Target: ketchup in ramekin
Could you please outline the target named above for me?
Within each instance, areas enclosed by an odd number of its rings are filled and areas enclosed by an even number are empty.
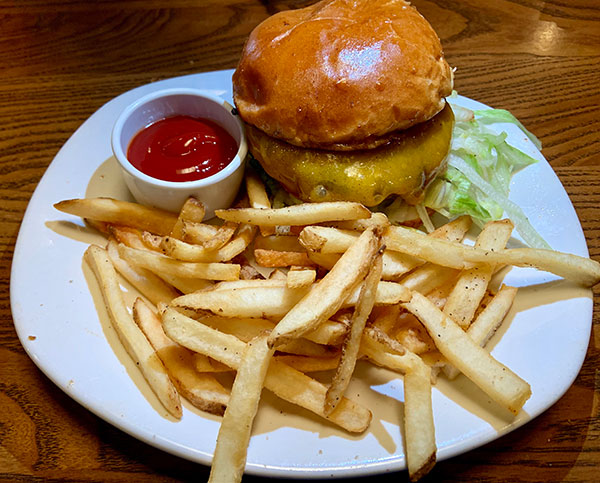
[[[161,180],[182,182],[203,179],[213,175],[225,168],[234,158],[238,150],[238,145],[232,136],[222,127],[212,120],[182,115],[177,115],[156,121],[143,129],[134,136],[128,147],[127,157],[133,166],[145,174]]]
[[[206,219],[213,217],[215,210],[229,208],[236,197],[243,178],[247,147],[243,124],[230,104],[210,91],[186,87],[172,87],[164,89],[157,89],[141,97],[128,94],[133,100],[118,116],[113,127],[111,144],[114,156],[120,166],[124,181],[135,200],[142,204],[178,213],[187,198],[193,196],[205,205]],[[141,148],[136,147],[137,141],[132,145],[134,138],[146,138]]]

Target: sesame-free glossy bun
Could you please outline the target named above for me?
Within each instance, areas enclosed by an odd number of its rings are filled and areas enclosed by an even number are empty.
[[[242,119],[271,136],[301,147],[341,150],[372,148],[387,141],[394,131],[402,130],[430,119],[444,107],[444,98],[452,91],[452,71],[444,58],[439,38],[426,20],[408,3],[402,0],[325,0],[303,9],[280,12],[268,18],[254,29],[247,41],[233,78],[234,100]]]

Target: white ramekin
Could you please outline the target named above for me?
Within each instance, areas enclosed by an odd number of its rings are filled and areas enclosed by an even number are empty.
[[[113,128],[111,141],[113,152],[121,168],[127,186],[136,200],[140,203],[174,212],[178,212],[188,196],[195,196],[206,206],[206,219],[213,218],[215,209],[228,208],[235,198],[243,177],[247,147],[243,125],[238,116],[232,113],[232,106],[219,97],[205,91],[188,88],[175,88],[157,91],[140,98],[125,108],[118,118]],[[126,154],[131,139],[141,130],[153,122],[176,115],[186,115],[214,120],[232,135],[239,147],[236,155],[229,165],[217,173],[204,179],[183,182],[165,181],[149,176],[135,168],[128,160]]]

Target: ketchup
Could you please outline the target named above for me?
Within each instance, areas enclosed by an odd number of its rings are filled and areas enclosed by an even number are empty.
[[[191,181],[206,178],[217,173],[226,167],[235,156],[238,150],[238,145],[231,135],[217,123],[207,119],[178,115],[154,122],[136,134],[128,147],[127,157],[133,166],[149,176],[166,181]]]

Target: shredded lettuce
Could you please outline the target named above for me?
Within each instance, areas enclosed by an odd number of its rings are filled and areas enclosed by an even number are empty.
[[[503,123],[510,123],[514,124],[520,128],[540,151],[542,146],[538,138],[525,128],[525,126],[513,115],[509,111],[502,109],[485,109],[483,110],[477,110],[473,111],[474,115],[477,116],[479,122],[484,124]]]
[[[401,223],[408,219],[420,218],[428,231],[434,229],[426,208],[432,209],[447,218],[470,214],[475,224],[481,227],[488,221],[501,219],[506,214],[512,221],[526,244],[538,248],[551,248],[533,227],[519,206],[508,199],[512,176],[520,170],[538,161],[507,143],[506,132],[497,133],[488,127],[493,123],[509,123],[515,125],[541,150],[541,143],[509,111],[498,109],[472,110],[451,103],[455,116],[455,123],[450,151],[447,161],[447,170],[432,182],[426,190],[424,202],[416,207],[407,204],[399,197],[386,200],[371,210],[385,212],[392,223]],[[258,172],[271,195],[273,207],[288,206],[302,202],[287,192],[263,170],[257,160],[250,156],[250,164]]]
[[[425,194],[423,205],[436,211],[447,217],[469,214],[477,225],[482,226],[488,221],[500,219],[506,213],[525,242],[532,247],[543,248],[551,248],[533,227],[519,206],[508,199],[511,178],[518,171],[538,161],[506,142],[507,134],[503,132],[499,134],[488,128],[489,124],[500,123],[511,123],[519,127],[539,149],[542,144],[511,114],[506,110],[491,109],[471,111],[462,107],[456,109],[457,114],[448,161],[448,169],[430,184]]]

